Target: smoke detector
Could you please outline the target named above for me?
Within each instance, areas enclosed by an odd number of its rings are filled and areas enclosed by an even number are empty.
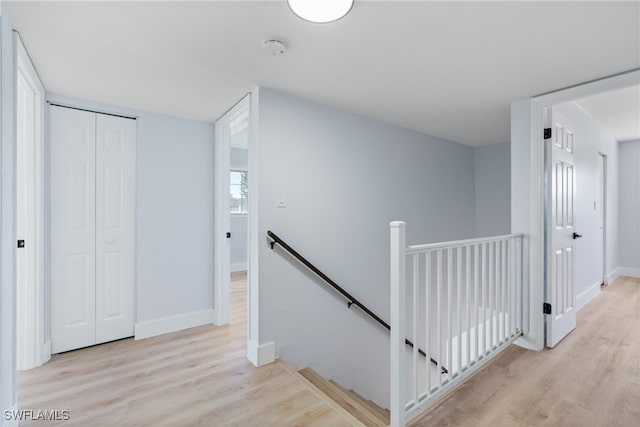
[[[285,43],[279,40],[275,39],[267,40],[263,43],[263,51],[272,56],[280,56],[286,53],[287,47]]]

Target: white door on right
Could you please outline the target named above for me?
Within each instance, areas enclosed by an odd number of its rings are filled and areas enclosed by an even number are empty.
[[[135,178],[136,120],[101,114],[96,114],[96,121],[96,261],[95,265],[96,271],[95,285],[96,343],[102,343],[134,335],[135,229]]]
[[[576,327],[575,262],[575,239],[581,237],[576,231],[575,217],[576,175],[574,160],[575,136],[571,124],[550,107],[547,111],[547,128],[551,129],[551,137],[545,140],[547,183],[546,191],[547,195],[546,230],[547,237],[546,258],[547,265],[546,274],[546,300],[551,309],[546,319],[546,347],[553,347]]]

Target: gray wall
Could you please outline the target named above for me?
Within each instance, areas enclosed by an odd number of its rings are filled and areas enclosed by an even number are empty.
[[[213,308],[213,226],[214,204],[214,124],[207,123],[100,104],[56,95],[48,94],[48,101],[104,111],[137,116],[136,203],[136,252],[137,322],[151,320]]]
[[[1,176],[0,193],[0,276],[1,280],[0,293],[0,411],[8,410],[13,408],[17,401],[15,385],[15,369],[16,365],[15,356],[15,294],[14,290],[15,276],[14,266],[15,260],[14,207],[14,115],[13,36],[10,24],[6,16],[0,15],[0,172]],[[4,425],[4,411],[0,422]]]
[[[248,249],[248,216],[245,214],[232,214],[230,220],[231,235],[230,250],[230,257],[231,271],[241,271],[247,269]]]
[[[248,150],[246,149],[231,147],[230,150],[230,168],[233,170],[248,170]],[[243,133],[246,135],[246,132]]]
[[[553,114],[561,114],[569,125],[573,127],[575,138],[575,148],[574,161],[576,169],[576,231],[584,237],[576,241],[576,285],[577,304],[579,308],[598,293],[602,278],[599,274],[599,215],[593,203],[598,200],[598,167],[601,160],[599,153],[607,154],[607,167],[609,171],[607,178],[607,227],[606,264],[605,275],[612,273],[618,265],[618,175],[614,172],[618,167],[618,143],[614,138],[598,125],[580,108],[574,102],[553,106]]]
[[[620,196],[619,225],[619,249],[619,266],[625,268],[640,269],[640,140],[619,143],[619,184]]]
[[[279,248],[272,252],[265,237],[267,230],[272,230],[383,318],[389,320],[389,222],[395,220],[407,221],[408,245],[474,237],[474,152],[472,148],[334,110],[262,88],[259,97],[260,117],[259,134],[260,200],[259,204],[260,262],[260,344],[275,342],[277,354],[296,368],[310,366],[326,377],[333,378],[384,406],[388,405],[389,336],[387,332],[356,309],[347,309],[346,301],[327,288]],[[276,208],[277,191],[286,191],[287,208]]]
[[[248,219],[247,215],[241,214],[232,214],[230,220],[231,233],[230,252],[230,257],[231,271],[235,271],[246,270],[246,266],[248,257]],[[248,150],[244,148],[231,147],[230,152],[231,157],[230,166],[232,170],[248,170]],[[242,138],[245,145],[249,133],[245,130],[233,137]]]
[[[511,178],[510,173],[510,144],[504,143],[486,146],[476,147],[474,151],[475,197],[475,236],[480,237],[502,235],[510,233],[511,212],[510,185]]]

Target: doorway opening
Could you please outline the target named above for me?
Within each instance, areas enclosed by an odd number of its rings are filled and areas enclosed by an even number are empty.
[[[248,251],[248,228],[249,212],[248,208],[249,186],[248,160],[249,126],[249,112],[247,108],[231,122],[230,160],[229,189],[230,225],[229,229],[231,234],[230,241],[230,322],[246,322]]]
[[[15,78],[16,98],[16,232],[17,239],[16,260],[16,358],[18,370],[27,370],[40,366],[50,359],[51,349],[50,342],[46,329],[45,295],[44,228],[44,112],[45,92],[37,73],[17,33],[14,33],[16,60]]]
[[[251,132],[250,109],[250,95],[247,95],[216,122],[216,139],[215,162],[216,166],[215,225],[215,254],[214,269],[215,273],[214,294],[214,324],[223,325],[238,319],[246,319],[246,315],[239,316],[236,309],[238,297],[246,301],[249,265],[249,225],[251,214],[249,207],[249,196],[251,192],[251,176],[249,172],[249,144]],[[233,305],[235,313],[230,313]]]
[[[606,267],[607,250],[606,252],[607,238],[607,155],[600,151],[598,159],[598,180],[597,199],[594,208],[597,212],[597,218],[599,231],[597,244],[599,252],[598,255],[599,275],[600,285],[608,284],[606,278],[607,274]]]
[[[545,229],[545,184],[546,176],[544,168],[544,112],[546,108],[620,90],[636,87],[640,84],[640,71],[638,69],[516,101],[511,104],[511,229],[513,233],[521,232],[527,235],[527,246],[525,250],[525,290],[529,295],[529,305],[525,309],[525,336],[516,343],[522,347],[540,351],[545,347],[545,332],[547,321],[550,317],[546,312],[547,283],[546,279],[547,267]],[[590,282],[584,296],[588,299],[599,292],[599,286],[591,286],[596,282]],[[598,250],[595,240],[596,232],[591,230],[582,240],[593,239],[589,246],[593,250]],[[596,172],[595,163],[590,171],[593,179],[593,197],[595,197]],[[614,268],[612,259],[607,259],[604,273],[614,275],[607,270]],[[594,259],[588,267],[600,268]],[[608,236],[615,236],[616,229],[612,227]],[[591,158],[595,162],[598,153],[597,149]],[[594,199],[590,197],[591,211],[595,217],[592,203]],[[618,206],[609,205],[606,209],[610,211]],[[610,237],[606,243],[610,248],[612,244]],[[608,156],[607,161],[615,161],[614,157]],[[615,213],[610,213],[609,218],[615,218]],[[612,225],[605,222],[605,228]],[[582,226],[579,219],[577,225]],[[545,306],[544,311],[539,308]]]

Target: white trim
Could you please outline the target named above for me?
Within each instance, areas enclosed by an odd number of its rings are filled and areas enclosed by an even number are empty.
[[[618,267],[612,271],[607,277],[607,284],[611,284],[614,280],[621,276],[636,278],[640,278],[640,268],[624,267]]]
[[[43,347],[43,351],[41,355],[41,365],[45,364],[47,362],[51,359],[51,340],[49,339],[47,340],[46,340]]]
[[[208,324],[213,324],[213,309],[193,312],[141,322],[135,323],[135,340],[143,339],[164,334],[170,333]]]
[[[233,272],[246,271],[247,269],[247,263],[245,262],[243,263],[236,263],[230,264],[230,271]]]
[[[9,420],[5,420],[5,414],[8,410],[14,413],[18,411],[18,407],[15,403],[12,407],[7,409],[3,410],[2,417],[2,427],[17,427],[19,426],[19,422],[17,418],[13,418]]]
[[[0,170],[2,178],[0,183],[0,368],[2,377],[0,387],[0,404],[5,405],[10,404],[15,405],[17,401],[16,372],[16,319],[15,315],[16,299],[16,273],[15,269],[16,255],[15,176],[15,109],[14,46],[11,28],[8,16],[0,16],[0,127]]]
[[[601,283],[595,283],[587,289],[576,296],[576,311],[578,311],[599,295],[601,290]]]
[[[18,288],[16,297],[27,298],[27,300],[16,301],[21,311],[16,313],[16,326],[23,336],[33,337],[25,344],[16,347],[16,355],[20,347],[20,357],[16,364],[24,370],[40,366],[50,359],[50,353],[45,344],[45,283],[44,273],[45,239],[44,198],[45,184],[44,180],[45,154],[44,142],[45,138],[45,90],[18,33],[14,32],[13,37],[15,58],[14,62],[15,68],[14,72],[16,96],[15,102],[16,110],[16,130],[18,117],[17,109],[18,81],[20,76],[37,98],[35,109],[34,126],[37,132],[33,146],[33,176],[27,179],[33,179],[33,195],[27,193],[26,197],[33,197],[33,206],[34,212],[33,223],[27,227],[33,227],[32,233],[28,233],[21,238],[31,238],[32,242],[27,242],[28,249],[32,251],[33,282],[31,286]],[[16,132],[16,152],[18,152],[18,132]],[[18,171],[16,166],[16,182],[19,182]],[[16,204],[16,214],[19,207]]]
[[[248,224],[248,244],[247,259],[248,265],[247,288],[247,347],[252,342],[259,342],[259,258],[260,246],[263,241],[260,237],[259,220],[259,123],[259,88],[255,88],[251,93],[248,156],[249,177],[255,177],[248,180],[248,209],[249,213]]]
[[[605,275],[604,282],[605,285],[610,285],[616,280],[618,276],[617,274],[618,268],[615,268],[614,270],[609,273]]]
[[[244,97],[218,120],[215,125],[215,198],[214,235],[214,287],[213,291],[214,297],[213,305],[215,315],[213,324],[222,325],[229,323],[230,309],[230,241],[225,234],[230,231],[229,183],[231,166],[230,162],[231,136],[231,122],[238,117],[251,109],[251,94]]]
[[[522,277],[523,299],[530,304],[523,306],[523,337],[516,341],[516,345],[533,350],[541,351],[544,343],[544,326],[541,308],[543,303],[544,229],[544,193],[543,189],[544,175],[544,147],[541,139],[535,144],[530,142],[538,139],[537,134],[542,127],[542,109],[537,107],[533,100],[527,99],[511,103],[511,233],[520,233],[524,234],[522,252]]]
[[[513,102],[511,118],[512,174],[512,233],[523,233],[528,236],[528,243],[525,247],[524,267],[529,269],[524,272],[524,286],[526,291],[528,287],[530,313],[524,313],[524,319],[530,321],[528,332],[525,324],[525,336],[515,344],[541,351],[544,344],[544,315],[541,309],[544,292],[544,253],[543,212],[545,195],[542,187],[544,176],[543,157],[539,153],[543,146],[543,125],[542,120],[544,108],[556,104],[570,101],[591,95],[634,86],[640,84],[640,69],[631,71],[533,97]],[[528,188],[520,179],[520,186],[514,185],[514,169],[528,167]],[[518,207],[515,203],[523,198],[513,196],[522,190],[530,206]],[[524,219],[520,219],[523,208],[528,208],[530,213],[528,225],[524,223]],[[518,155],[513,154],[517,149]],[[526,152],[527,147],[530,151]]]
[[[263,344],[259,345],[253,341],[249,341],[247,347],[247,357],[251,363],[252,363],[256,366],[262,366],[272,362],[276,360],[275,349],[275,343],[273,342]]]

